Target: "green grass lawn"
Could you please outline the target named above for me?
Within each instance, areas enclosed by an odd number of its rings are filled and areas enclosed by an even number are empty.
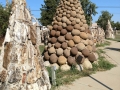
[[[112,44],[108,41],[104,41],[106,42],[100,44],[96,44],[96,47],[102,47]]]
[[[115,34],[115,39],[108,38],[108,40],[111,40],[120,42],[120,34],[116,35]]]

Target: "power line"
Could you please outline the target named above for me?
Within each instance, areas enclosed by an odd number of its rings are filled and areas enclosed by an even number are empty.
[[[120,6],[96,6],[99,8],[120,8]]]
[[[99,8],[120,8],[120,6],[96,6]],[[30,10],[33,11],[41,11],[39,10]]]

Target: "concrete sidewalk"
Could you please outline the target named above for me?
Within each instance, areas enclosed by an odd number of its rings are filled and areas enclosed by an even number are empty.
[[[70,85],[63,86],[58,89],[59,90],[120,90],[120,50],[119,52],[120,48],[120,42],[111,41],[111,45],[106,47],[105,47],[104,51],[105,49],[107,56],[108,54],[108,61],[109,59],[111,63],[112,62],[118,66],[108,71],[100,72],[95,73],[97,74],[93,74],[90,76],[81,78],[77,80]]]

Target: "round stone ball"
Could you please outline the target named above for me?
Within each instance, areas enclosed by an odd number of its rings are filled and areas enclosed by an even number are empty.
[[[93,50],[92,46],[88,45],[87,48],[91,53]]]
[[[52,44],[50,43],[48,43],[48,48],[52,47]]]
[[[82,53],[84,56],[89,56],[90,53],[88,49],[84,49],[83,48]]]
[[[59,42],[61,43],[65,41],[65,40],[64,36],[59,36],[58,39]]]
[[[75,11],[71,11],[71,13],[70,13],[72,17],[75,17],[77,15]]]
[[[70,25],[66,27],[67,31],[71,32],[73,30],[73,26]]]
[[[57,30],[58,26],[59,25],[53,25],[53,29]]]
[[[71,24],[71,25],[75,26],[73,25],[76,25],[76,21],[72,21]]]
[[[81,41],[84,45],[88,45],[88,40],[83,40]]]
[[[67,30],[66,29],[62,29],[61,32],[62,36],[63,35],[67,34]]]
[[[72,41],[74,40],[70,40],[69,42],[68,40],[68,46],[71,47],[75,46],[74,42]]]
[[[66,42],[63,42],[61,47],[64,49],[66,49],[68,46]]]
[[[62,22],[66,22],[67,21],[67,17],[65,16],[63,17],[62,18]]]
[[[83,51],[81,50],[85,49],[85,45],[82,43],[78,43],[80,44],[76,44],[78,45],[76,46],[79,51]]]
[[[87,24],[83,24],[83,27],[86,29],[88,29],[88,25]]]
[[[62,23],[63,28],[66,28],[67,26],[67,24],[66,23]]]
[[[85,31],[85,27],[80,27],[80,31],[82,32]]]
[[[49,60],[50,56],[49,57],[48,51],[44,53],[44,56],[45,60]]]
[[[60,31],[63,29],[62,26],[58,26],[57,30]]]
[[[62,18],[62,14],[58,14],[59,17]]]
[[[52,31],[53,27],[49,25],[50,26],[47,26],[50,31],[51,29]]]
[[[78,51],[79,50],[75,47],[72,47],[70,51],[72,55],[77,55]]]
[[[88,40],[88,44],[92,46],[94,43],[92,40]]]
[[[57,42],[57,38],[53,37],[51,39],[51,43],[53,43],[53,44]]]
[[[68,24],[66,25],[71,25],[71,21],[69,20],[68,19],[66,23]]]
[[[56,20],[52,22],[52,25],[57,25],[58,24],[58,20],[57,22]]]
[[[80,23],[80,19],[77,18],[76,21],[77,25],[78,24]]]
[[[79,35],[78,36],[80,35],[80,31],[76,29],[73,29],[75,30],[71,30],[73,31],[71,32],[73,36],[77,35],[75,36]]]
[[[50,34],[51,36],[55,36],[56,32],[55,30],[51,30]]]
[[[72,68],[67,64],[62,65],[60,66],[60,70],[64,71],[68,71]]]
[[[59,56],[63,54],[63,50],[64,49],[60,48],[56,50],[57,55]]]
[[[68,64],[71,66],[76,64],[75,57],[69,56],[67,59]]]
[[[52,63],[52,64],[57,62],[58,58],[56,55],[57,54],[51,54],[50,59],[50,63]]]
[[[79,36],[75,36],[74,35],[73,40],[76,44],[80,43],[81,40]]]
[[[60,36],[60,31],[56,31],[56,32],[55,36],[58,37]]]
[[[80,32],[80,36],[81,38],[86,40],[88,37],[88,35],[84,32]]]
[[[62,26],[62,22],[58,22],[58,25],[61,26]]]
[[[81,22],[79,24],[81,28],[83,25],[83,23]]]
[[[77,54],[76,57],[76,61],[78,64],[82,64],[83,63],[85,59],[84,56],[83,56],[79,54]]]
[[[63,51],[65,57],[71,56],[70,55],[70,50],[66,49]]]
[[[58,42],[56,43],[55,43],[54,47],[56,48],[60,48],[61,46],[62,45]]]
[[[96,58],[94,54],[92,53],[90,53],[88,57],[89,61],[92,62],[96,61]]]
[[[68,40],[72,40],[73,36],[72,38],[72,35],[68,33],[68,34],[65,35],[65,39]]]
[[[70,21],[74,21],[76,19],[72,17],[69,18]]]
[[[75,24],[74,27],[76,29],[80,30],[80,25],[79,24]]]
[[[61,22],[61,18],[60,17],[56,17],[57,21],[60,22]]]
[[[67,61],[67,59],[63,56],[59,56],[58,61],[59,64],[62,65],[66,63]]]
[[[88,39],[92,39],[92,35],[88,33]]]
[[[52,47],[48,49],[49,54],[52,54],[56,52],[54,47]]]
[[[66,18],[70,18],[70,14],[65,15],[68,17]]]

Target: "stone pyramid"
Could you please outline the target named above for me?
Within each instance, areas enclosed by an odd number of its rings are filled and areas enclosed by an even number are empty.
[[[12,10],[11,15],[9,21],[9,25],[6,34],[4,42],[2,48],[0,64],[0,90],[49,90],[51,86],[49,81],[49,77],[47,72],[43,64],[39,50],[37,42],[37,35],[36,30],[32,23],[32,19],[29,11],[26,7],[26,1],[24,0],[13,0],[12,3]]]
[[[83,12],[82,7],[79,0],[60,0],[59,6],[57,8],[56,13],[53,19],[52,26],[49,26],[50,32],[50,36],[48,45],[44,54],[44,57],[46,61],[50,61],[51,64],[55,64],[55,63],[59,64],[59,66],[67,65],[71,66],[73,65],[80,64],[84,63],[85,60],[92,62],[94,62],[96,59],[94,53],[95,49],[93,41],[91,40],[92,38],[90,30],[88,29],[88,25],[86,24],[86,20],[84,14],[84,10]]]

